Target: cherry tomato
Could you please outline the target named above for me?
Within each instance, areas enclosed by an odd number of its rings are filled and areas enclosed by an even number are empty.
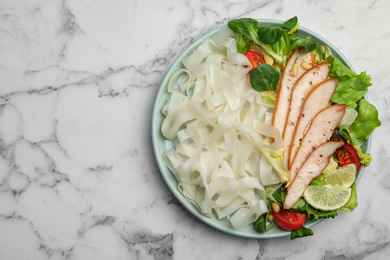
[[[306,215],[302,213],[298,212],[290,212],[289,210],[283,209],[279,209],[281,210],[277,213],[273,211],[274,218],[277,225],[282,229],[286,231],[292,231],[297,230],[302,227],[305,222],[306,218]]]
[[[353,163],[356,165],[357,169],[358,172],[359,170],[361,165],[360,160],[360,158],[355,148],[350,144],[346,144],[345,146],[341,148],[336,151],[338,159],[339,159],[340,166],[342,167],[349,164]]]
[[[258,52],[251,50],[247,52],[246,52],[245,56],[247,57],[253,67],[251,71],[249,71],[249,73],[250,75],[254,68],[263,63],[265,63],[265,60]]]

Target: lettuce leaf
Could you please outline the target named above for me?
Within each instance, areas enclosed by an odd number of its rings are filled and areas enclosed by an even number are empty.
[[[359,101],[358,113],[359,112],[358,116],[356,119],[348,129],[350,138],[353,145],[357,145],[361,144],[364,140],[368,138],[376,127],[380,127],[381,123],[378,117],[378,112],[375,106],[363,99]]]
[[[279,176],[282,182],[288,182],[288,184],[291,180],[291,176],[290,172],[286,167],[282,157],[285,150],[283,147],[276,151],[271,150],[266,147],[261,147],[260,150],[262,154],[273,167],[275,169]]]
[[[369,137],[375,128],[380,126],[381,122],[379,121],[377,108],[365,100],[363,98],[371,85],[371,77],[364,72],[358,74],[345,65],[338,59],[332,55],[328,55],[326,59],[330,66],[330,70],[329,77],[331,77],[339,79],[339,84],[334,94],[331,99],[332,102],[340,104],[346,104],[348,108],[358,109],[357,110],[359,114],[355,121],[347,128],[340,129],[340,135],[351,142],[354,145],[360,145],[363,141]]]
[[[343,212],[352,212],[357,206],[358,205],[357,200],[356,184],[354,183],[351,188],[352,188],[352,192],[351,197],[348,202],[342,209]]]
[[[330,66],[330,70],[329,77],[339,79],[339,83],[337,88],[334,94],[331,99],[332,102],[340,104],[346,104],[348,108],[354,108],[358,105],[356,103],[361,99],[368,90],[368,87],[372,85],[370,81],[371,81],[371,77],[364,72],[358,74],[353,71],[348,67],[344,65],[341,61],[332,55],[327,56],[327,61]]]

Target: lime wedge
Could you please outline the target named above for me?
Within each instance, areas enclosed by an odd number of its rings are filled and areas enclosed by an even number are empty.
[[[339,185],[347,187],[351,187],[352,185],[355,181],[357,173],[357,168],[355,164],[349,164],[337,169],[325,175],[325,178],[326,184],[335,185]]]
[[[313,207],[317,209],[325,211],[329,211],[339,209],[348,203],[351,196],[351,188],[345,186],[337,185],[310,185],[305,191],[303,196],[307,203]]]

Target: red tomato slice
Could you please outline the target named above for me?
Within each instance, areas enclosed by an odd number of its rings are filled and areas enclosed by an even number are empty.
[[[273,212],[276,224],[282,229],[286,231],[292,231],[297,230],[302,227],[305,222],[306,218],[306,215],[302,213],[298,212],[291,212],[288,210],[284,209],[280,209],[280,211],[276,213],[277,212]]]
[[[361,165],[360,160],[360,158],[355,148],[350,144],[346,144],[345,146],[341,148],[336,151],[338,159],[339,159],[340,166],[342,167],[349,164],[353,163],[356,165],[357,169],[358,172],[359,170]]]
[[[253,67],[251,71],[249,71],[249,73],[250,75],[254,68],[263,63],[265,63],[265,60],[258,52],[254,51],[251,50],[251,51],[246,52],[245,56],[247,57]]]

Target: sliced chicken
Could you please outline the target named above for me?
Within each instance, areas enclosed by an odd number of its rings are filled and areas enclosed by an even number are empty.
[[[307,131],[309,127],[311,122],[317,113],[328,106],[331,98],[335,91],[338,85],[339,80],[334,78],[322,82],[316,85],[309,93],[303,103],[302,107],[295,130],[289,149],[289,167],[291,164],[299,147],[304,135]]]
[[[327,142],[321,145],[313,151],[305,162],[300,169],[296,177],[290,186],[284,201],[284,208],[288,209],[292,208],[303,194],[306,189],[310,183],[314,178],[318,177],[327,166],[330,160],[330,156],[339,148],[345,143],[342,140],[337,142]]]
[[[294,86],[291,95],[291,100],[283,133],[284,147],[287,149],[284,153],[284,158],[287,168],[289,164],[289,160],[288,156],[289,152],[289,147],[292,141],[293,136],[304,100],[308,94],[315,86],[321,82],[327,80],[329,73],[329,65],[326,61],[315,66],[309,70],[304,73],[297,81]]]
[[[319,112],[314,118],[308,131],[304,136],[300,146],[291,165],[290,169],[291,177],[291,182],[293,182],[296,175],[299,170],[303,164],[313,151],[320,145],[328,141],[332,135],[335,129],[338,125],[342,119],[345,113],[346,105],[342,104],[336,104],[331,106],[327,107]]]
[[[272,121],[272,125],[276,127],[279,131],[280,135],[283,135],[284,126],[287,118],[288,110],[290,103],[291,92],[295,83],[302,74],[306,72],[307,68],[306,70],[302,65],[303,60],[310,66],[308,67],[315,65],[315,60],[314,56],[312,52],[305,54],[304,47],[296,49],[291,55],[288,60],[282,74],[279,86],[277,98],[273,115]]]

